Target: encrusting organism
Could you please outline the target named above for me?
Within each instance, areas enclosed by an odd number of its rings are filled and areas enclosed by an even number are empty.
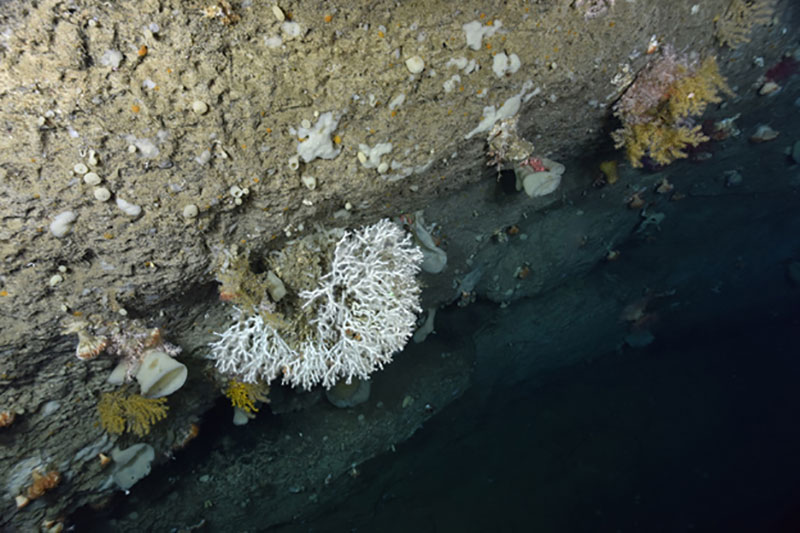
[[[25,507],[30,501],[41,497],[48,491],[54,488],[60,483],[61,477],[60,473],[56,470],[51,470],[43,474],[36,468],[32,473],[33,482],[27,489],[24,495],[18,495],[15,500],[18,508]]]
[[[93,335],[87,330],[90,326],[89,322],[81,320],[73,320],[67,324],[65,328],[62,330],[62,334],[77,334],[78,338],[78,343],[76,347],[76,357],[81,360],[89,360],[98,356],[108,345],[108,341],[106,337],[101,335]]]
[[[164,340],[160,328],[147,328],[137,320],[130,320],[115,322],[108,324],[91,323],[85,320],[71,320],[66,325],[61,334],[78,334],[78,344],[76,348],[76,356],[82,360],[90,360],[105,352],[109,354],[118,356],[121,364],[125,366],[124,379],[125,383],[132,381],[140,367],[142,361],[149,352],[156,350],[163,351],[173,358],[181,352],[181,348]]]
[[[576,9],[582,9],[584,12],[584,18],[587,20],[595,18],[605,14],[610,8],[614,6],[615,0],[575,0],[572,5]]]
[[[7,427],[12,425],[16,417],[16,413],[8,410],[0,411],[0,428]]]
[[[127,395],[123,392],[118,390],[102,394],[97,406],[100,423],[104,430],[112,434],[121,434],[126,431],[142,437],[149,433],[152,425],[166,417],[168,409],[165,398],[146,398],[137,394]]]

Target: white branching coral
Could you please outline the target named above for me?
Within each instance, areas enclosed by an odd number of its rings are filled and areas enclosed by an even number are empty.
[[[413,331],[419,306],[419,285],[416,279],[422,259],[422,253],[412,242],[411,236],[389,220],[383,220],[373,225],[344,234],[336,245],[326,273],[321,276],[313,289],[299,291],[299,315],[308,318],[293,321],[289,332],[285,322],[268,313],[256,313],[249,315],[237,310],[234,324],[219,336],[219,340],[211,344],[211,358],[220,372],[235,375],[244,382],[269,381],[281,375],[284,384],[307,389],[320,383],[328,389],[341,379],[349,381],[355,376],[363,379],[390,362],[393,354],[403,348]]]

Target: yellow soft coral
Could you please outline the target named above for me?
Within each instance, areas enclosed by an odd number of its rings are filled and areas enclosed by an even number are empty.
[[[691,119],[702,114],[708,105],[722,101],[720,93],[733,94],[719,72],[715,57],[707,58],[699,67],[692,70],[681,67],[676,72],[679,77],[666,90],[661,100],[650,108],[638,113],[617,113],[624,126],[613,132],[612,137],[617,148],[625,147],[628,158],[634,167],[642,167],[642,157],[647,156],[660,165],[666,165],[677,159],[688,157],[684,149],[688,146],[695,146],[709,140],[702,132],[700,126],[691,126]]]
[[[667,108],[667,117],[673,121],[679,120],[687,117],[701,115],[705,110],[708,104],[722,102],[720,91],[730,96],[734,94],[720,73],[715,58],[711,57],[706,59],[692,75],[677,80],[671,87],[668,93]]]
[[[768,25],[772,20],[775,7],[775,0],[732,0],[725,12],[714,19],[715,30],[714,34],[720,46],[727,46],[734,49],[750,41],[750,33],[755,25]]]
[[[630,163],[635,167],[642,167],[641,159],[646,155],[659,165],[666,165],[677,159],[688,157],[684,150],[688,145],[695,146],[709,139],[702,134],[700,125],[692,128],[671,126],[655,121],[650,123],[630,125],[613,133],[617,147],[625,146]]]
[[[268,385],[257,383],[247,383],[232,379],[229,383],[225,393],[227,397],[231,400],[232,405],[248,413],[254,413],[259,411],[255,406],[256,401],[267,403],[269,402],[267,395],[269,391]]]
[[[101,426],[108,432],[114,434],[121,434],[126,431],[131,432],[140,437],[148,434],[152,425],[166,417],[168,409],[165,398],[145,398],[137,394],[125,395],[121,390],[107,393],[103,393],[97,407]]]

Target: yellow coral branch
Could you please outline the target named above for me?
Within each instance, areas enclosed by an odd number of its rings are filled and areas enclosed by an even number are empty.
[[[666,165],[677,159],[688,157],[685,151],[687,146],[695,146],[709,140],[702,132],[700,126],[692,126],[692,118],[701,115],[710,103],[717,103],[722,100],[720,93],[733,94],[719,71],[715,58],[707,58],[697,69],[689,70],[667,88],[663,98],[656,104],[634,116],[618,114],[624,126],[611,134],[617,148],[625,147],[628,158],[634,167],[642,167],[642,157],[647,156],[660,165]]]
[[[227,397],[231,400],[232,405],[246,412],[251,413],[259,412],[255,405],[256,401],[267,403],[269,402],[267,395],[269,392],[269,387],[263,384],[253,383],[246,383],[233,379],[229,383],[225,393]]]
[[[121,390],[107,393],[103,393],[97,407],[101,426],[108,432],[114,434],[121,434],[126,431],[131,432],[140,437],[148,434],[152,425],[165,418],[168,410],[166,403],[166,398],[145,398],[137,394],[125,395]]]
[[[750,34],[754,25],[767,25],[772,19],[775,6],[775,0],[732,0],[724,13],[714,19],[715,29],[714,34],[719,44],[734,49],[750,41]]]

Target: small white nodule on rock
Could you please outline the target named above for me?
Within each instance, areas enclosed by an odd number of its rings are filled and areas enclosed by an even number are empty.
[[[89,172],[84,175],[83,180],[88,185],[94,186],[98,185],[102,182],[102,178],[98,174],[94,172]]]
[[[200,100],[195,100],[191,106],[193,112],[199,115],[205,114],[208,110],[208,105],[204,102]]]
[[[145,138],[135,140],[134,144],[142,156],[146,158],[154,158],[158,155],[160,151],[156,145],[152,140]]]
[[[314,190],[316,187],[316,183],[317,185],[316,179],[312,176],[308,175],[305,175],[301,176],[301,183],[309,190]]]
[[[49,227],[50,230],[53,235],[58,238],[62,238],[70,232],[73,224],[77,217],[75,213],[71,211],[66,211],[59,214],[54,218]]]
[[[123,59],[123,55],[120,51],[112,49],[107,49],[101,56],[99,61],[102,66],[110,67],[115,70],[118,69]]]
[[[116,201],[117,207],[124,212],[127,216],[134,217],[138,217],[141,213],[141,207],[137,205],[131,203],[117,196]]]
[[[105,202],[109,200],[111,196],[110,191],[105,187],[96,187],[93,192],[95,199],[101,202]]]
[[[410,73],[417,74],[421,72],[424,68],[425,64],[423,59],[419,56],[415,56],[408,58],[405,62],[405,64]]]

